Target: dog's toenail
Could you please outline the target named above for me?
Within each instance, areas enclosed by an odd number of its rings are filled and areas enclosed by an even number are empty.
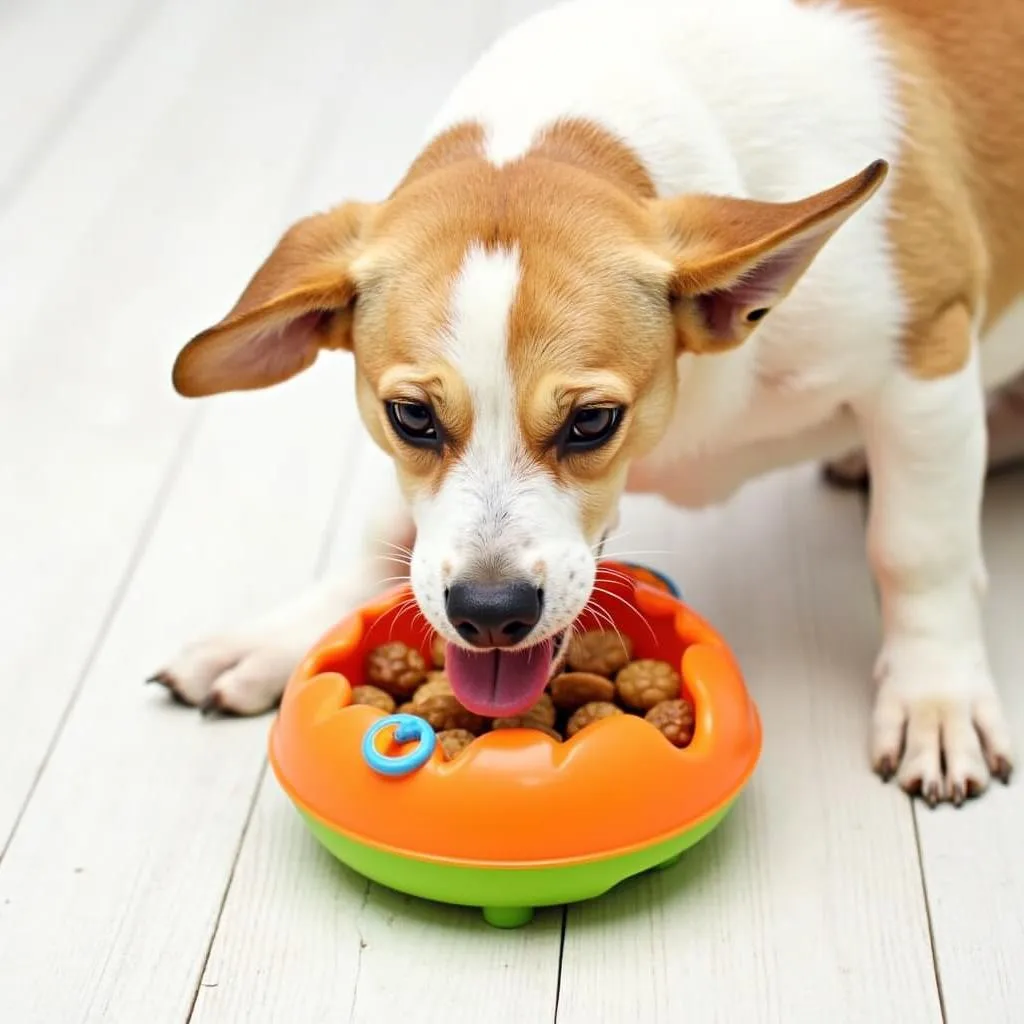
[[[168,683],[167,687],[169,695],[173,702],[182,706],[191,707],[193,706],[192,702],[185,698],[183,694],[172,685]]]
[[[223,713],[225,709],[223,703],[220,693],[216,691],[212,691],[199,705],[200,714],[204,717],[209,717]]]
[[[921,794],[923,781],[921,777],[916,777],[906,781],[902,785],[903,790],[908,794],[912,796]]]
[[[157,673],[144,679],[144,685],[157,684],[164,686],[170,689],[171,685],[166,676],[162,673]]]
[[[878,762],[876,766],[876,772],[881,778],[883,782],[889,782],[895,773],[895,764],[893,758],[888,755],[884,755]]]
[[[924,795],[924,799],[930,808],[935,808],[939,802],[940,796],[938,783],[932,782],[925,788]]]
[[[993,773],[1003,784],[1008,784],[1012,774],[1012,766],[1009,761],[1004,757],[1000,756],[996,758]]]
[[[966,794],[968,798],[972,798],[976,797],[981,793],[983,788],[979,782],[973,778],[969,778],[966,782]]]
[[[962,805],[965,799],[965,789],[961,784],[957,783],[953,785],[951,793],[951,800],[954,806],[958,807]]]

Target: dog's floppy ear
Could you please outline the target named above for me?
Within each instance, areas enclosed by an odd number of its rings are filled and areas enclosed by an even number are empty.
[[[787,295],[830,237],[882,184],[889,166],[879,159],[857,175],[832,188],[796,202],[776,203],[695,194],[655,202],[654,211],[670,241],[673,268],[669,284],[680,351],[703,353],[723,351],[742,343],[764,316]]]
[[[326,213],[304,218],[289,229],[251,280],[235,307],[221,322],[195,336],[178,355],[173,370],[174,388],[185,397],[199,397],[224,392],[263,388],[284,381],[312,365],[321,348],[351,348],[352,311],[357,293],[351,266],[360,249],[359,240],[373,207],[350,202]]]

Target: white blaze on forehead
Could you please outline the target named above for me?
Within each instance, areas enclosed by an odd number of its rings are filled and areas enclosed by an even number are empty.
[[[566,628],[578,615],[588,599],[594,576],[594,561],[589,542],[581,533],[576,499],[531,460],[527,454],[517,412],[517,394],[509,364],[511,316],[521,280],[520,252],[514,247],[501,249],[475,244],[468,249],[450,290],[448,323],[444,340],[444,355],[468,391],[473,414],[470,438],[435,493],[423,493],[412,503],[418,534],[410,571],[417,600],[432,625],[454,642],[458,637],[445,613],[446,588],[455,579],[528,580],[544,591],[543,617],[535,628],[536,638],[546,638]]]
[[[473,426],[468,452],[492,460],[511,459],[518,435],[515,396],[508,363],[508,341],[511,313],[520,281],[519,253],[516,249],[485,249],[480,243],[468,247],[451,293],[449,328],[445,354],[468,388],[472,402]]]
[[[508,363],[511,314],[520,282],[520,258],[516,248],[487,248],[478,243],[468,247],[451,290],[444,355],[467,388],[472,411],[471,432],[463,451],[449,470],[437,494],[420,506],[419,515],[429,536],[447,535],[457,565],[506,562],[506,552],[523,546],[536,532],[528,508],[538,473],[527,461],[517,414],[516,391]]]

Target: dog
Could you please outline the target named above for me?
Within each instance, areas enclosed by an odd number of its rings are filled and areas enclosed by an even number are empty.
[[[755,475],[811,459],[846,481],[871,474],[867,550],[883,608],[870,747],[875,771],[928,801],[958,804],[1011,775],[1011,739],[985,650],[980,509],[988,458],[1009,463],[1024,453],[1024,340],[1016,312],[1024,281],[1024,8],[1010,0],[627,0],[569,0],[530,18],[495,42],[454,89],[401,182],[384,202],[349,202],[299,221],[284,234],[225,319],[194,337],[177,355],[172,382],[188,398],[272,386],[310,367],[323,349],[354,354],[357,403],[369,436],[394,462],[395,474],[356,480],[366,527],[340,580],[323,584],[256,624],[188,646],[155,676],[184,701],[223,712],[259,713],[275,705],[295,664],[324,631],[377,589],[383,549],[408,551],[411,587],[426,621],[447,640],[449,681],[465,706],[484,715],[512,715],[535,703],[594,584],[596,563],[624,492],[655,492],[686,508],[721,502]]]

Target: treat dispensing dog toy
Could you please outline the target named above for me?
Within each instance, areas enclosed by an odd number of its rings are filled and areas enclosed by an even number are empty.
[[[761,725],[735,660],[721,637],[679,598],[669,580],[639,566],[603,562],[593,600],[577,626],[583,630],[613,623],[641,661],[629,667],[667,662],[682,698],[647,712],[647,719],[624,713],[594,714],[563,743],[550,728],[497,728],[475,738],[450,760],[430,723],[417,715],[353,702],[353,687],[363,682],[368,654],[384,643],[401,641],[429,663],[430,645],[422,621],[402,610],[409,591],[397,589],[345,619],[310,653],[291,678],[270,737],[270,760],[277,778],[318,840],[336,857],[361,874],[392,889],[432,900],[479,907],[490,924],[509,928],[528,922],[535,907],[569,903],[599,896],[630,876],[672,863],[719,824],[754,771],[761,749]],[[660,709],[670,703],[687,708],[686,746],[677,745]]]

